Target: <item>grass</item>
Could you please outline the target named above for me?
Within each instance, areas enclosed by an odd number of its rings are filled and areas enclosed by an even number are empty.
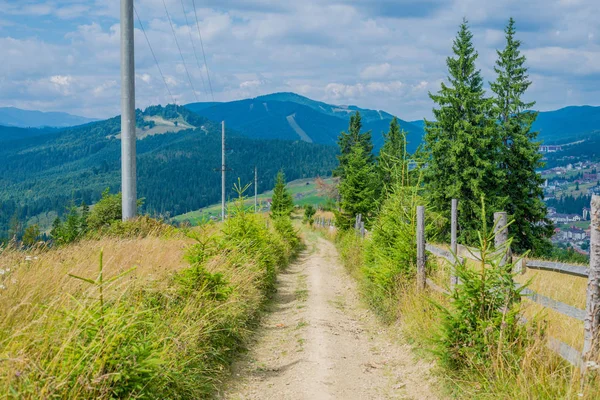
[[[287,187],[294,199],[295,205],[303,206],[308,204],[317,205],[325,204],[327,200],[325,196],[320,194],[315,183],[315,179],[301,179],[287,183]],[[221,214],[221,203],[208,206],[196,211],[189,212],[184,214],[173,217],[172,220],[176,222],[181,222],[188,221],[193,225],[199,225],[204,223],[212,218],[219,218]],[[271,190],[258,195],[258,199],[260,210],[267,210],[266,202],[271,199],[272,194]],[[246,199],[245,204],[248,208],[254,206],[254,197]],[[331,184],[331,178],[323,179],[326,183]]]
[[[276,271],[290,260],[298,243],[288,230],[277,230],[284,224],[267,222],[265,216],[241,212],[222,225],[211,224],[188,232],[168,230],[168,235],[151,235],[141,238],[102,237],[55,249],[39,249],[26,252],[6,249],[0,251],[0,397],[20,399],[55,398],[167,398],[196,399],[210,396],[228,371],[228,366],[242,347],[254,326],[259,312],[272,292]]]
[[[558,225],[557,227],[561,229],[565,229],[570,228],[574,226],[578,228],[586,230],[590,227],[590,221],[579,221],[577,222],[570,222],[572,223]]]

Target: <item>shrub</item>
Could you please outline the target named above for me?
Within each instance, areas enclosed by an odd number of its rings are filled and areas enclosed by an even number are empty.
[[[404,283],[412,282],[416,274],[416,209],[418,205],[426,205],[425,200],[418,194],[418,187],[403,186],[395,183],[388,198],[384,203],[378,217],[373,224],[371,236],[365,243],[365,261],[362,272],[365,278],[365,292],[371,305],[385,317],[393,317],[396,310],[395,301],[400,286]],[[432,211],[428,210],[426,214],[426,233],[428,240],[434,241],[437,233],[436,227],[440,221],[440,217]]]
[[[103,192],[101,198],[93,207],[87,219],[87,225],[90,230],[96,230],[101,228],[110,226],[113,222],[122,220],[122,193],[110,194],[110,188],[106,188]],[[141,207],[143,203],[143,199],[139,199],[136,206]]]
[[[443,362],[453,368],[488,366],[492,361],[517,355],[526,337],[526,329],[518,324],[522,288],[517,288],[513,282],[512,263],[502,264],[503,255],[510,246],[510,240],[499,249],[492,250],[495,233],[487,231],[485,208],[482,200],[482,230],[479,234],[480,240],[479,248],[481,260],[476,268],[467,265],[467,261],[457,263],[456,274],[460,282],[451,292],[451,301],[448,307],[439,306],[443,313],[442,334],[439,340],[439,350]]]
[[[309,204],[304,207],[304,222],[307,223],[312,226],[314,220],[313,218],[316,213],[316,210],[314,206],[310,204]]]

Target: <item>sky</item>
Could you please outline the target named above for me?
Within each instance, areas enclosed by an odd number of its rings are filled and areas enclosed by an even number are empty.
[[[504,27],[509,17],[514,17],[532,82],[526,99],[536,101],[538,110],[551,110],[570,105],[600,105],[600,29],[597,0],[287,0],[195,0],[197,23],[192,0],[148,0],[135,0],[135,6],[168,86],[167,90],[139,24],[135,20],[136,72],[136,104],[138,108],[175,101],[179,104],[201,101],[230,101],[274,92],[289,91],[328,103],[384,110],[408,121],[430,117],[433,104],[427,93],[437,91],[447,75],[446,58],[451,55],[452,42],[463,18],[469,21],[479,55],[477,63],[487,83],[495,78],[493,68],[497,50],[504,46]],[[47,111],[61,111],[89,117],[102,118],[118,115],[120,108],[119,0],[0,0],[0,105]],[[207,63],[202,55],[198,27],[201,32]],[[165,9],[165,4],[173,24],[174,36]]]

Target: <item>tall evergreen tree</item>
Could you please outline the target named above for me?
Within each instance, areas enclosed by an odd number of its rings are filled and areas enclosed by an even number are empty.
[[[273,216],[276,217],[289,216],[293,210],[293,199],[286,187],[286,182],[284,173],[280,170],[277,175],[275,185],[273,191],[271,210]]]
[[[336,225],[341,229],[350,229],[357,214],[362,214],[363,221],[368,225],[375,211],[376,206],[377,174],[374,163],[371,162],[365,152],[364,147],[359,145],[354,145],[347,159],[347,163],[345,171],[345,178],[341,180],[339,190],[341,197],[341,211],[336,214]]]
[[[401,129],[396,116],[391,120],[389,131],[384,134],[384,144],[380,150],[378,158],[378,171],[382,186],[382,191],[381,196],[386,197],[392,186],[396,183],[398,178],[403,176],[401,171],[397,171],[406,165],[406,133]]]
[[[372,140],[370,131],[362,133],[361,134],[362,122],[360,114],[357,110],[356,114],[351,115],[348,132],[342,131],[338,139],[338,144],[340,151],[340,155],[338,156],[339,166],[333,171],[333,175],[343,178],[345,175],[345,170],[348,158],[355,144],[360,144],[364,151],[365,156],[372,162],[374,161]]]
[[[485,195],[489,219],[498,208],[498,182],[501,177],[497,168],[497,150],[499,146],[494,121],[489,117],[492,101],[485,97],[481,75],[475,64],[478,54],[473,46],[471,33],[466,20],[464,20],[453,43],[454,56],[447,58],[448,73],[448,84],[442,83],[441,88],[437,93],[429,95],[438,107],[433,110],[436,122],[426,121],[425,149],[429,154],[428,166],[425,175],[425,180],[432,205],[448,217],[452,198],[459,198],[459,222],[461,239],[467,243],[474,243],[477,238],[476,232],[479,227],[481,211],[481,197]]]
[[[531,83],[528,78],[527,70],[525,66],[526,58],[519,50],[522,41],[515,39],[515,21],[511,17],[505,29],[506,47],[501,51],[497,51],[498,58],[494,69],[497,75],[496,81],[489,84],[495,94],[493,114],[498,121],[498,128],[503,145],[501,152],[500,166],[504,173],[502,193],[507,196],[504,209],[515,219],[509,230],[513,238],[513,246],[516,251],[532,250],[536,253],[544,253],[550,250],[549,238],[553,232],[553,225],[546,217],[547,210],[543,200],[542,177],[535,171],[543,166],[542,156],[538,151],[540,142],[536,141],[538,133],[530,129],[538,114],[530,111],[536,102],[526,102],[522,99]]]

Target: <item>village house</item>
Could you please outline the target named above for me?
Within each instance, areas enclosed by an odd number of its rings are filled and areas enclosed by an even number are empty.
[[[578,222],[582,220],[582,217],[576,214],[556,214],[549,216],[549,218],[554,224],[563,224],[571,222]]]
[[[561,232],[565,235],[566,235],[566,239],[571,239],[569,240],[577,241],[586,239],[586,234],[584,230],[575,227],[571,227],[566,229]]]

